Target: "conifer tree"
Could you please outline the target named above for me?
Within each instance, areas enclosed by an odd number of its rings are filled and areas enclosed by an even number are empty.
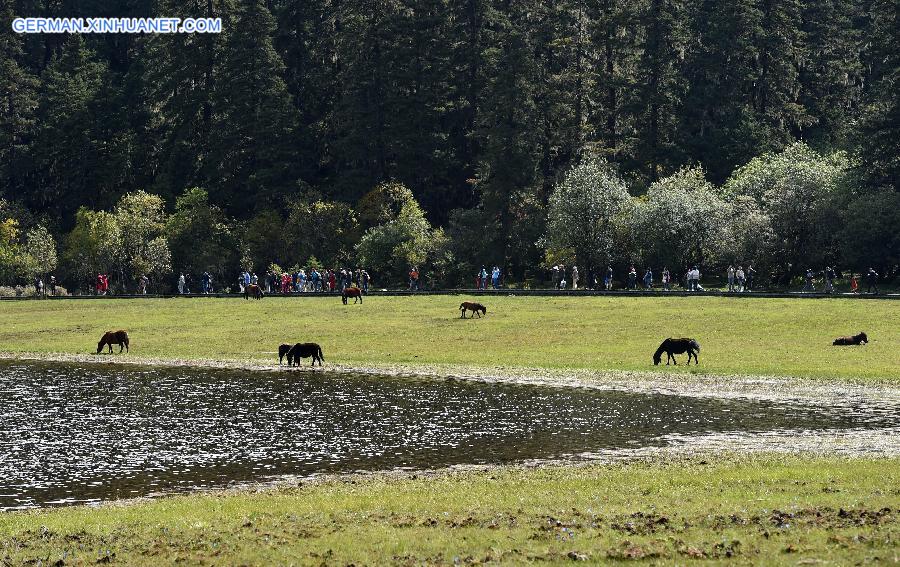
[[[13,13],[10,5],[0,11],[0,194],[9,197],[22,195],[26,187],[25,173],[27,161],[32,148],[31,131],[34,125],[34,115],[37,104],[37,94],[38,80],[19,63],[23,59],[22,38],[11,31],[11,23]]]
[[[275,26],[274,18],[261,0],[253,0],[242,7],[225,40],[222,53],[215,63],[209,157],[204,164],[204,177],[218,180],[215,190],[210,186],[210,201],[224,204],[229,212],[241,213],[278,203],[299,191],[295,147],[297,113],[282,77],[284,66],[272,43]]]

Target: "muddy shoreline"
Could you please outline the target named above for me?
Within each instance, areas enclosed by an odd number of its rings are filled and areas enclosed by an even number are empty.
[[[830,379],[742,375],[721,375],[698,373],[668,373],[635,371],[525,368],[519,367],[472,367],[453,365],[381,364],[328,364],[323,367],[304,366],[291,368],[274,363],[251,359],[247,360],[174,359],[126,356],[59,353],[20,353],[0,352],[0,361],[45,362],[239,370],[251,372],[340,372],[389,377],[462,380],[478,382],[610,390],[634,393],[729,399],[746,399],[790,403],[815,404],[857,409],[861,406],[879,406],[885,410],[900,411],[900,386],[842,379]]]

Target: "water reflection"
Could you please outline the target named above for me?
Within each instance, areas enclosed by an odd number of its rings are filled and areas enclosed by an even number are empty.
[[[20,508],[138,496],[164,490],[181,490],[263,479],[274,475],[401,468],[431,468],[463,463],[500,463],[664,444],[679,436],[729,432],[897,426],[896,418],[875,414],[857,414],[762,402],[720,400],[575,389],[377,377],[346,374],[230,371],[0,362],[0,508]]]

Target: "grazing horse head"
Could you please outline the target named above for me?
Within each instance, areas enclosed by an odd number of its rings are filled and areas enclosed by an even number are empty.
[[[864,343],[868,344],[868,341],[867,336],[865,332],[861,332],[853,338],[857,341],[857,344]]]

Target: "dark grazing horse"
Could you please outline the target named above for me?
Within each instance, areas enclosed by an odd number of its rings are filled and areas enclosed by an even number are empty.
[[[344,305],[348,304],[348,298],[353,297],[355,305],[357,302],[362,303],[363,297],[361,289],[356,287],[346,287],[342,289],[342,302]]]
[[[282,365],[283,358],[288,354],[292,347],[292,345],[288,344],[281,344],[278,349],[279,359],[279,365]]]
[[[480,303],[472,302],[464,302],[460,305],[459,309],[461,313],[461,318],[465,318],[466,311],[472,311],[472,317],[473,319],[477,313],[480,319],[482,314],[486,315],[486,307]]]
[[[244,298],[247,299],[253,298],[259,300],[263,298],[264,294],[262,290],[259,285],[255,284],[250,284],[245,287],[244,294]]]
[[[840,337],[834,340],[833,346],[848,346],[857,345],[868,342],[867,336],[864,332],[860,332],[860,333],[854,336],[848,336]]]
[[[108,345],[110,354],[113,352],[113,344],[116,344],[120,346],[120,354],[124,350],[128,353],[129,343],[128,333],[124,330],[119,330],[117,331],[109,331],[104,334],[98,344],[97,350],[97,354],[101,353],[104,347]]]
[[[318,361],[321,367],[324,360],[324,356],[321,347],[315,343],[297,343],[287,352],[288,365],[293,366],[296,362],[296,366],[300,366],[301,358],[312,357],[312,366]]]
[[[677,361],[674,355],[679,354],[688,353],[688,359],[687,363],[689,366],[691,357],[693,356],[696,364],[698,364],[697,354],[700,350],[700,345],[694,338],[666,338],[662,343],[654,354],[653,359],[654,365],[659,365],[661,361],[661,356],[664,351],[667,355],[667,365],[669,365],[670,360],[677,365]]]

